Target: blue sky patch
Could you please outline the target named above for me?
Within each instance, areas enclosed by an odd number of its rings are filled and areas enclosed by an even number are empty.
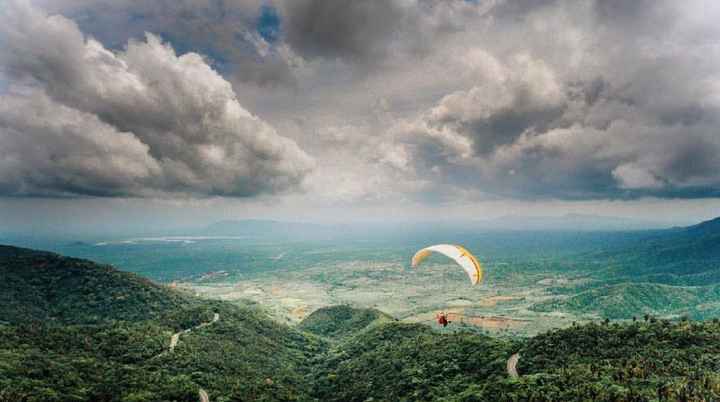
[[[277,11],[274,7],[267,5],[263,5],[260,10],[260,15],[258,18],[256,26],[257,31],[267,42],[272,43],[276,42],[280,36],[281,20]]]

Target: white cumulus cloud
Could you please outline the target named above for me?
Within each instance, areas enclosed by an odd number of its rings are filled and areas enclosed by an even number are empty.
[[[22,1],[10,1],[0,12],[0,65],[13,80],[32,90],[17,90],[4,98],[1,120],[9,122],[0,127],[0,157],[3,161],[4,193],[30,195],[51,193],[85,195],[134,195],[181,193],[200,195],[245,196],[286,191],[297,188],[315,163],[294,141],[282,136],[270,125],[246,110],[237,100],[231,84],[210,67],[200,55],[193,53],[178,55],[170,46],[151,34],[143,41],[130,41],[122,52],[106,49],[100,42],[84,36],[75,23],[61,16],[50,16]],[[51,166],[67,169],[61,173],[35,168],[25,156],[23,143],[34,143],[61,162]],[[22,104],[33,108],[33,114],[19,115],[12,107]],[[62,121],[75,119],[75,126],[65,134],[58,127]],[[8,169],[10,160],[21,160]],[[109,182],[108,191],[97,191]]]

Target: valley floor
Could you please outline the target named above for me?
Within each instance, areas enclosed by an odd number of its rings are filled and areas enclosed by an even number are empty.
[[[471,286],[461,269],[449,264],[437,264],[418,270],[411,270],[396,262],[351,261],[334,266],[317,266],[298,271],[275,272],[237,281],[205,282],[185,282],[176,285],[202,297],[230,301],[252,300],[261,305],[280,321],[291,324],[298,322],[317,309],[328,306],[342,304],[366,308],[377,308],[406,322],[433,324],[435,315],[440,311],[448,312],[455,326],[470,326],[494,333],[528,336],[559,327],[565,327],[583,319],[568,313],[531,311],[530,306],[554,298],[546,290],[551,286],[570,281],[556,273],[526,273],[522,275],[497,275],[478,286]],[[488,269],[502,269],[503,264]]]

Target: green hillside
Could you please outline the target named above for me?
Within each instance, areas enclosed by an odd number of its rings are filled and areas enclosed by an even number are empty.
[[[716,323],[653,321],[604,325],[590,324],[548,332],[527,340],[519,351],[521,358],[517,367],[521,377],[474,385],[451,400],[480,401],[487,400],[526,401],[720,401],[720,376],[717,363],[720,356],[720,324]]]
[[[491,338],[486,336],[468,333],[441,334],[433,331],[427,326],[419,324],[387,323],[375,327],[345,341],[328,352],[316,365],[314,396],[323,401],[363,401],[367,400],[388,401],[411,400],[415,401],[432,400],[454,395],[475,383],[496,381],[505,377],[505,363],[515,347],[513,342]]]
[[[585,291],[565,299],[558,299],[534,305],[533,310],[538,311],[560,311],[584,314],[595,314],[599,316],[615,319],[627,319],[645,314],[670,315],[686,315],[693,318],[703,319],[716,317],[720,306],[720,286],[682,287],[648,283],[623,283],[619,284],[602,286]]]
[[[586,401],[707,401],[720,400],[720,325],[716,322],[668,321],[654,320],[601,325],[591,323],[553,331],[528,339],[496,338],[472,332],[435,330],[425,325],[398,322],[380,311],[339,306],[318,310],[296,328],[276,323],[255,306],[197,299],[91,262],[65,258],[52,254],[3,247],[2,272],[13,278],[3,291],[13,290],[12,298],[2,293],[22,315],[3,305],[0,328],[0,402],[79,401],[197,401],[200,388],[208,392],[212,401]],[[634,289],[611,289],[610,294],[626,292],[636,298],[659,291],[651,284]],[[508,378],[506,360],[517,351],[522,355],[517,367],[521,378]],[[717,290],[690,288],[680,298],[709,297]],[[174,350],[169,349],[171,335],[182,329],[192,329],[182,333]],[[681,303],[667,295],[653,303]],[[102,298],[99,290],[116,296]]]
[[[526,340],[501,339],[470,333],[439,333],[419,324],[387,323],[376,326],[338,344],[315,361],[313,397],[325,401],[579,401],[710,401],[720,399],[720,376],[717,363],[720,358],[720,324],[713,322],[666,321],[653,319],[647,322],[601,325],[592,323],[549,332]],[[521,356],[517,368],[521,376],[515,380],[506,374],[506,360],[517,351]]]
[[[65,257],[56,254],[0,245],[0,322],[13,323],[24,323],[40,321],[46,324],[54,322],[66,324],[84,324],[99,323],[112,320],[134,321],[156,319],[182,308],[192,305],[193,301],[139,276],[118,271],[107,265],[100,265],[84,260]]]
[[[602,252],[593,257],[608,261],[613,275],[624,276],[649,276],[661,274],[666,274],[678,276],[695,275],[702,275],[716,283],[720,283],[720,278],[717,274],[720,269],[720,217],[690,227],[650,232],[636,241],[631,242],[623,248]]]
[[[171,328],[151,322],[117,322],[111,325],[70,326],[0,326],[0,401],[196,401],[199,389],[205,389],[218,400],[300,400],[311,391],[306,376],[309,357],[321,352],[324,344],[289,328],[276,324],[254,311],[230,306],[214,305],[211,310],[220,312],[221,319],[217,323],[182,336],[173,353],[168,352]]]
[[[306,376],[309,358],[321,352],[325,346],[317,338],[276,323],[256,308],[196,299],[152,283],[139,277],[89,262],[31,250],[2,247],[1,271],[1,294],[5,302],[0,307],[0,355],[0,401],[197,401],[199,388],[205,389],[217,400],[301,400],[311,391]],[[212,321],[214,314],[219,314],[219,321],[182,335],[174,351],[168,351],[172,333]]]
[[[624,319],[650,314],[662,316],[686,316],[697,319],[720,318],[720,217],[694,226],[657,231],[640,232],[628,238],[624,246],[606,249],[602,251],[568,257],[565,262],[576,266],[576,271],[582,279],[575,284],[549,289],[557,298],[537,304],[530,309],[542,312],[558,311],[568,313],[596,315],[602,317]]]
[[[331,338],[341,338],[350,335],[355,334],[373,324],[377,324],[394,320],[392,317],[376,309],[359,309],[346,306],[332,306],[317,310],[304,319],[298,326],[299,329],[312,333],[316,335]]]

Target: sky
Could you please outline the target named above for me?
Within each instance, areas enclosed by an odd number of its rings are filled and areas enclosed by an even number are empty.
[[[720,3],[710,0],[475,0],[0,0],[0,230],[60,230],[64,227],[178,227],[223,219],[258,218],[327,222],[480,219],[509,215],[597,214],[684,224],[720,215]]]

